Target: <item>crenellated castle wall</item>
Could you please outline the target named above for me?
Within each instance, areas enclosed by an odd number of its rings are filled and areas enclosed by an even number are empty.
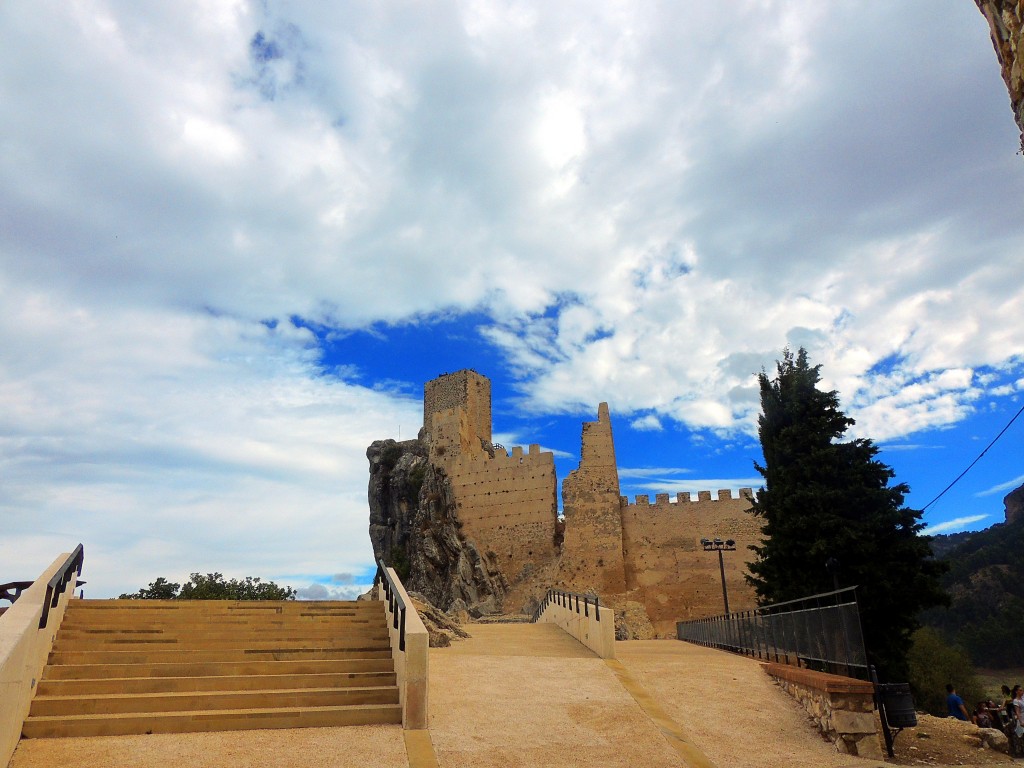
[[[497,563],[510,583],[519,578],[529,569],[551,561],[557,554],[554,542],[555,525],[557,520],[556,481],[553,453],[540,451],[539,445],[530,445],[526,454],[521,447],[514,447],[510,456],[497,449],[493,458],[486,451],[480,450],[459,455],[445,465],[455,493],[459,518],[463,525],[463,533],[475,541],[482,551],[495,553]]]
[[[754,590],[745,582],[746,564],[752,556],[749,546],[760,542],[760,525],[748,512],[753,496],[751,489],[743,487],[735,498],[728,489],[718,491],[715,499],[709,491],[700,491],[694,500],[689,493],[678,493],[673,501],[668,494],[657,494],[652,504],[648,495],[637,495],[633,504],[625,496],[620,499],[625,570],[627,589],[640,595],[656,631],[670,631],[676,621],[722,613],[723,601],[718,553],[704,551],[700,542],[702,538],[734,539],[737,550],[723,552],[730,609],[741,610],[755,607]]]

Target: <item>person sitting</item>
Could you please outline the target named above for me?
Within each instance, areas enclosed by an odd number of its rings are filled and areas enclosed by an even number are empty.
[[[989,702],[983,701],[977,704],[973,719],[976,725],[980,728],[990,728],[994,727],[994,722],[989,710]]]
[[[970,721],[971,718],[966,708],[962,698],[956,694],[955,687],[950,683],[946,685],[947,697],[947,705],[949,716],[964,721]]]

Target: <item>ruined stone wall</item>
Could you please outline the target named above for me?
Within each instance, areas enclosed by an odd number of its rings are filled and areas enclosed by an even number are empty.
[[[577,590],[592,590],[601,595],[622,594],[626,587],[623,553],[623,532],[619,501],[619,483],[609,411],[606,403],[600,403],[597,421],[583,423],[580,466],[563,481],[562,492],[565,529],[560,576],[565,585]]]
[[[1018,127],[1021,132],[1021,147],[1024,151],[1024,76],[1020,57],[1024,42],[1024,0],[975,0],[976,4],[988,22],[991,39],[997,55],[1003,79],[1009,94],[1012,110]]]
[[[453,409],[461,409],[465,411],[469,437],[492,442],[491,401],[490,380],[472,370],[465,369],[453,373],[445,374],[424,384],[424,430],[430,431],[432,424],[432,418],[435,413]]]
[[[755,607],[755,591],[745,582],[746,564],[753,556],[748,547],[761,541],[759,524],[748,512],[752,498],[752,489],[743,488],[735,499],[730,490],[719,490],[715,500],[709,491],[701,491],[694,501],[689,493],[679,493],[672,502],[667,494],[658,494],[652,505],[647,495],[638,495],[633,505],[624,497],[620,498],[626,585],[636,599],[646,605],[655,632],[671,634],[677,621],[720,614],[724,610],[718,553],[703,551],[701,538],[735,539],[736,550],[723,553],[730,607],[733,611]]]
[[[485,553],[492,552],[498,557],[494,560],[510,582],[518,580],[540,565],[550,562],[556,555],[554,538],[557,515],[555,466],[552,452],[541,452],[538,445],[530,445],[526,454],[521,447],[513,447],[511,457],[498,449],[493,457],[481,450],[459,454],[444,463],[454,491],[458,517],[463,525],[462,532]]]

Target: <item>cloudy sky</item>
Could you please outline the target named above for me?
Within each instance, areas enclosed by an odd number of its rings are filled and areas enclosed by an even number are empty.
[[[787,347],[804,345],[857,423],[855,435],[875,438],[920,509],[965,468],[1024,405],[1024,159],[984,20],[970,0],[686,3],[561,2],[177,2],[43,1],[0,3],[0,581],[35,577],[58,553],[85,542],[87,596],[104,597],[196,571],[268,577],[312,595],[345,595],[365,584],[373,562],[367,534],[365,447],[375,438],[413,436],[420,423],[423,381],[468,366],[494,379],[495,432],[505,444],[539,443],[556,452],[560,478],[577,465],[581,422],[611,404],[624,493],[756,487],[756,375]],[[1002,495],[1024,481],[1024,417],[925,518],[935,531],[983,527],[1002,519]]]

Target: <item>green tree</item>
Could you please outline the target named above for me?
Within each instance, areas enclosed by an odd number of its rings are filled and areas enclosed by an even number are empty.
[[[178,596],[178,592],[181,584],[169,582],[163,577],[159,577],[155,581],[150,583],[148,587],[142,588],[136,593],[126,594],[121,594],[119,599],[159,599],[163,600],[174,599]]]
[[[762,520],[763,542],[752,548],[756,556],[748,577],[763,605],[832,590],[833,581],[824,564],[832,557],[839,561],[842,586],[856,586],[867,649],[883,680],[906,680],[906,656],[920,611],[948,601],[937,580],[945,568],[932,558],[928,538],[921,535],[920,512],[903,506],[909,489],[905,484],[889,485],[895,474],[890,467],[875,458],[879,450],[867,439],[838,442],[854,421],[840,410],[837,392],[819,390],[820,366],[810,366],[805,349],[794,354],[787,348],[772,380],[763,370],[759,377],[762,411],[758,426],[765,464],[754,464],[766,481],[752,506],[752,513]]]
[[[967,653],[962,647],[948,645],[935,629],[928,627],[922,627],[913,633],[911,647],[908,654],[909,682],[913,691],[917,707],[937,716],[946,717],[948,712],[945,685],[952,683],[970,711],[974,711],[974,705],[985,698],[984,691],[975,674],[975,670]]]
[[[258,577],[246,577],[242,580],[234,579],[226,580],[222,574],[216,572],[207,574],[192,573],[189,581],[179,588],[178,584],[168,582],[165,578],[161,577],[136,593],[120,595],[121,599],[173,599],[196,600],[294,600],[297,591],[288,586],[282,587],[271,581],[264,582]]]

